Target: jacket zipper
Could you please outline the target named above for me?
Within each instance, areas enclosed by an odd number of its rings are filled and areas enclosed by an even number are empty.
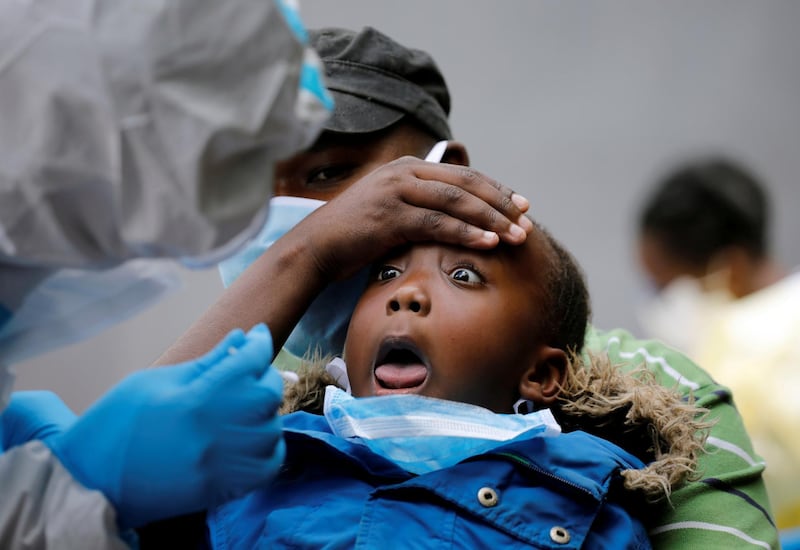
[[[537,465],[515,454],[504,452],[497,452],[493,453],[488,453],[483,456],[498,456],[507,458],[518,464],[523,466],[527,469],[545,477],[555,480],[581,492],[593,499],[597,497],[591,492],[585,488],[575,483],[555,475],[550,472],[545,470]]]

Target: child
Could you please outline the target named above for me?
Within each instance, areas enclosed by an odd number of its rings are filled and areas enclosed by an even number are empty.
[[[375,266],[374,273],[352,316],[345,347],[346,377],[341,380],[352,396],[334,387],[322,388],[334,378],[318,368],[287,390],[286,404],[289,409],[307,409],[284,416],[287,459],[279,477],[268,487],[211,511],[207,517],[211,545],[226,548],[285,547],[547,547],[640,548],[650,546],[645,530],[646,508],[632,505],[668,497],[671,488],[690,476],[703,443],[696,409],[657,384],[622,375],[606,362],[582,370],[577,364],[589,313],[587,290],[577,264],[545,230],[537,226],[524,244],[482,252],[432,243],[403,248]]]

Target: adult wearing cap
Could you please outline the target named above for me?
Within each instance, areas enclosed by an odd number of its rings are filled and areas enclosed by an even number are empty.
[[[296,356],[320,348],[323,352],[338,353],[359,286],[351,277],[395,245],[429,238],[432,225],[440,227],[439,239],[479,247],[493,246],[498,236],[510,243],[519,242],[525,223],[516,213],[527,208],[527,201],[476,171],[464,167],[432,164],[421,161],[439,140],[448,140],[442,161],[467,165],[468,159],[465,146],[452,140],[448,122],[450,97],[439,69],[427,53],[406,47],[369,26],[357,32],[334,28],[310,31],[311,42],[323,61],[329,86],[337,107],[314,146],[277,166],[275,177],[277,194],[291,196],[274,198],[272,226],[265,229],[250,248],[220,265],[224,283],[231,285],[206,315],[160,360],[175,361],[205,349],[228,328],[266,321],[277,341],[291,346],[277,360],[283,368],[294,368]],[[700,466],[705,477],[674,492],[660,515],[648,519],[655,547],[777,546],[777,538],[761,476],[764,466],[754,451],[727,389],[717,384],[703,370],[681,354],[655,341],[639,341],[623,330],[601,331],[588,327],[585,350],[608,354],[612,361],[632,370],[643,365],[664,385],[694,397],[715,422]],[[327,203],[291,205],[296,197]],[[474,200],[476,195],[507,216],[498,216],[483,203]],[[449,215],[453,211],[466,212],[465,223]],[[493,225],[479,223],[487,216],[497,216]],[[282,288],[281,293],[267,293],[266,288]],[[494,236],[478,228],[493,229]],[[278,224],[279,213],[287,213]]]
[[[436,143],[452,138],[448,121],[450,98],[442,73],[427,53],[404,46],[369,26],[357,33],[340,29],[309,30],[309,41],[324,61],[325,80],[336,107],[312,147],[278,164],[274,172],[275,192],[267,225],[246,249],[219,266],[228,291],[157,362],[163,364],[185,359],[207,349],[230,328],[264,322],[270,327],[276,347],[287,344],[278,362],[289,369],[310,348],[330,354],[340,353],[352,306],[360,294],[364,268],[391,249],[409,242],[432,240],[488,249],[503,241],[514,244],[523,242],[532,226],[523,214],[529,202],[505,186],[468,167],[466,149],[458,142],[448,140],[442,164],[421,161]],[[282,237],[302,219],[297,231]]]
[[[305,44],[296,14],[283,4],[245,0],[230,1],[176,0],[166,3],[72,1],[67,3],[46,1],[0,3],[0,255],[0,542],[0,548],[120,548],[132,542],[130,529],[156,519],[201,509],[270,482],[280,465],[284,453],[277,410],[282,388],[280,376],[268,364],[273,349],[267,327],[233,331],[208,354],[162,370],[137,372],[110,391],[78,419],[53,394],[23,392],[9,396],[12,379],[10,366],[28,357],[86,337],[141,308],[174,284],[165,259],[178,258],[188,266],[211,265],[231,252],[263,224],[274,161],[312,142],[331,102],[314,78],[319,62]]]

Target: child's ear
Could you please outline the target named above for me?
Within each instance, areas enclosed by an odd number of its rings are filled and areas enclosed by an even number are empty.
[[[523,374],[520,384],[520,396],[524,399],[532,401],[537,408],[550,406],[555,402],[560,390],[560,385],[565,375],[568,363],[567,353],[560,349],[542,345],[537,351],[532,364]]]
[[[442,157],[441,163],[445,163],[465,166],[469,166],[469,156],[465,145],[460,142],[451,140],[447,142],[447,147]]]

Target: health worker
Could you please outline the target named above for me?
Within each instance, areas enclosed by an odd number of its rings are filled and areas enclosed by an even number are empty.
[[[212,266],[238,249],[264,225],[274,163],[311,144],[332,107],[295,7],[288,2],[256,0],[73,1],[0,2],[0,411],[0,548],[123,548],[136,543],[133,527],[203,509],[270,482],[283,460],[284,449],[276,410],[281,400],[282,379],[269,364],[274,353],[270,333],[262,323],[246,333],[236,329],[204,357],[166,368],[140,371],[122,381],[77,419],[53,393],[11,392],[13,365],[35,355],[86,338],[152,303],[175,285],[174,259],[188,267]]]

